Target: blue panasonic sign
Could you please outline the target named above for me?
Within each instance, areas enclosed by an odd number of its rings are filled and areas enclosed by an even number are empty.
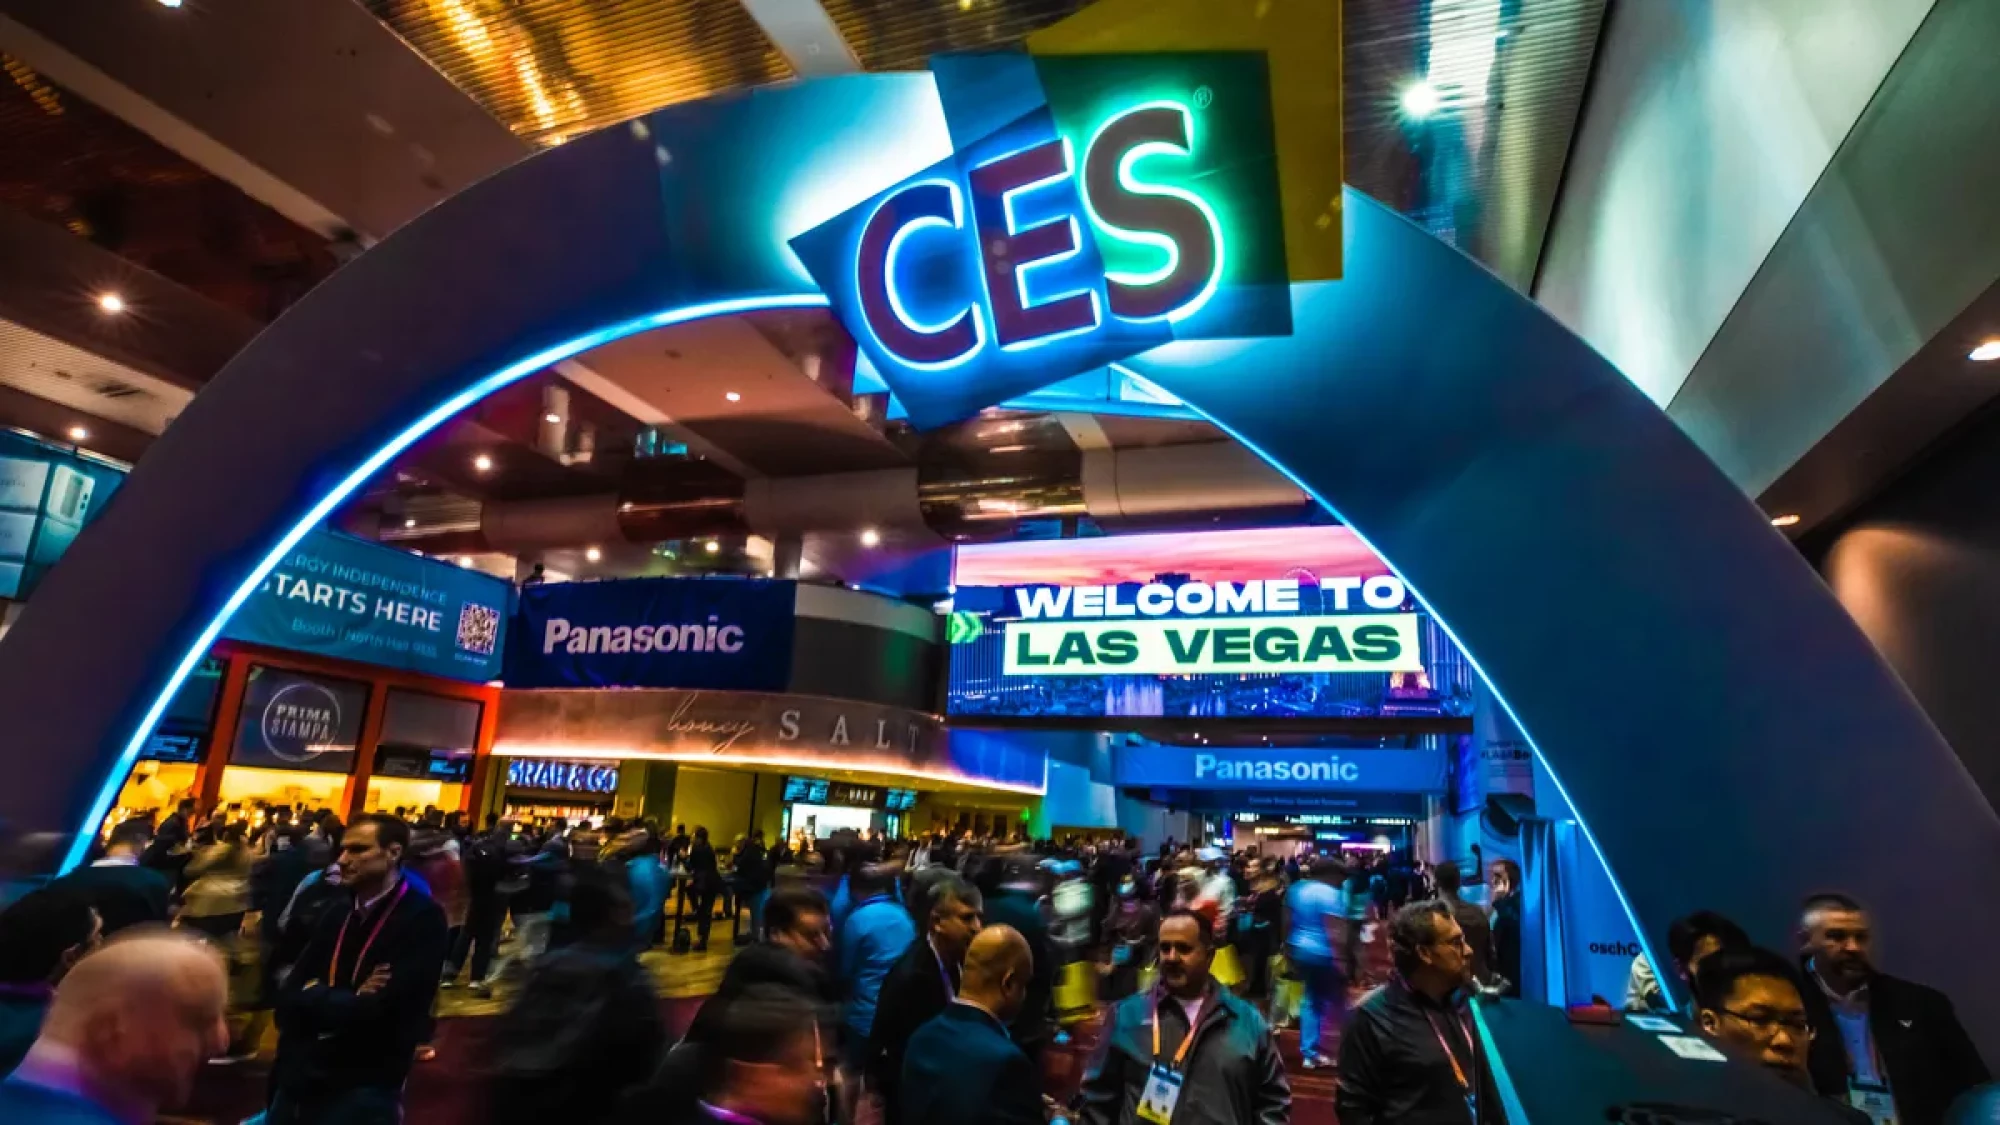
[[[1121,746],[1116,753],[1115,776],[1118,785],[1211,790],[1283,789],[1293,791],[1443,792],[1446,773],[1443,753],[1431,750],[1339,749],[1205,749],[1198,751],[1172,745]]]
[[[790,670],[796,589],[790,581],[662,578],[527,586],[522,590],[505,664],[505,683],[518,688],[641,687],[774,691],[785,688]]]

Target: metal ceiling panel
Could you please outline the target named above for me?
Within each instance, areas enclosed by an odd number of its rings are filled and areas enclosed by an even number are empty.
[[[1015,46],[1030,33],[1054,23],[1088,5],[1089,0],[822,0],[823,5],[857,56],[868,70],[914,70],[924,68],[931,56],[946,52]]]
[[[193,398],[191,392],[8,321],[0,320],[0,384],[157,437]]]
[[[0,55],[0,205],[66,230],[252,319],[268,321],[338,266],[325,238],[294,223],[137,130],[53,82],[17,58]]]
[[[366,0],[366,7],[518,135],[539,144],[557,144],[583,133],[667,105],[792,77],[793,69],[738,0],[623,0],[585,3],[574,0]]]

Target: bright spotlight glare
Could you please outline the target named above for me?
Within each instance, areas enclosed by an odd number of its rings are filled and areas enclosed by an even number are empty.
[[[1442,104],[1442,97],[1437,88],[1427,81],[1417,81],[1405,88],[1400,97],[1400,104],[1405,114],[1413,119],[1421,120],[1429,117],[1438,111]]]

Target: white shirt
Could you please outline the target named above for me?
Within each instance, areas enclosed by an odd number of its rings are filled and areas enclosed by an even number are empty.
[[[395,890],[402,880],[398,874],[388,884],[382,892],[370,899],[365,901],[357,900],[355,908],[356,913],[366,914],[371,911]]]
[[[137,856],[125,855],[108,856],[92,863],[91,867],[113,867],[138,866],[139,860]]]
[[[1840,1031],[1849,1061],[1851,1077],[1865,1083],[1886,1086],[1886,1077],[1878,1073],[1870,1023],[1868,989],[1865,984],[1847,996],[1840,995],[1827,985],[1814,968],[1811,974],[1815,983],[1825,995]]]

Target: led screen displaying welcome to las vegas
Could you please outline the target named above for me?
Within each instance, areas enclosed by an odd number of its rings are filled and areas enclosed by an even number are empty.
[[[960,547],[956,554],[954,608],[947,632],[951,643],[949,710],[959,715],[1356,716],[1460,713],[1470,672],[1441,631],[1420,612],[1401,581],[1346,527],[1315,527],[1114,537]]]

